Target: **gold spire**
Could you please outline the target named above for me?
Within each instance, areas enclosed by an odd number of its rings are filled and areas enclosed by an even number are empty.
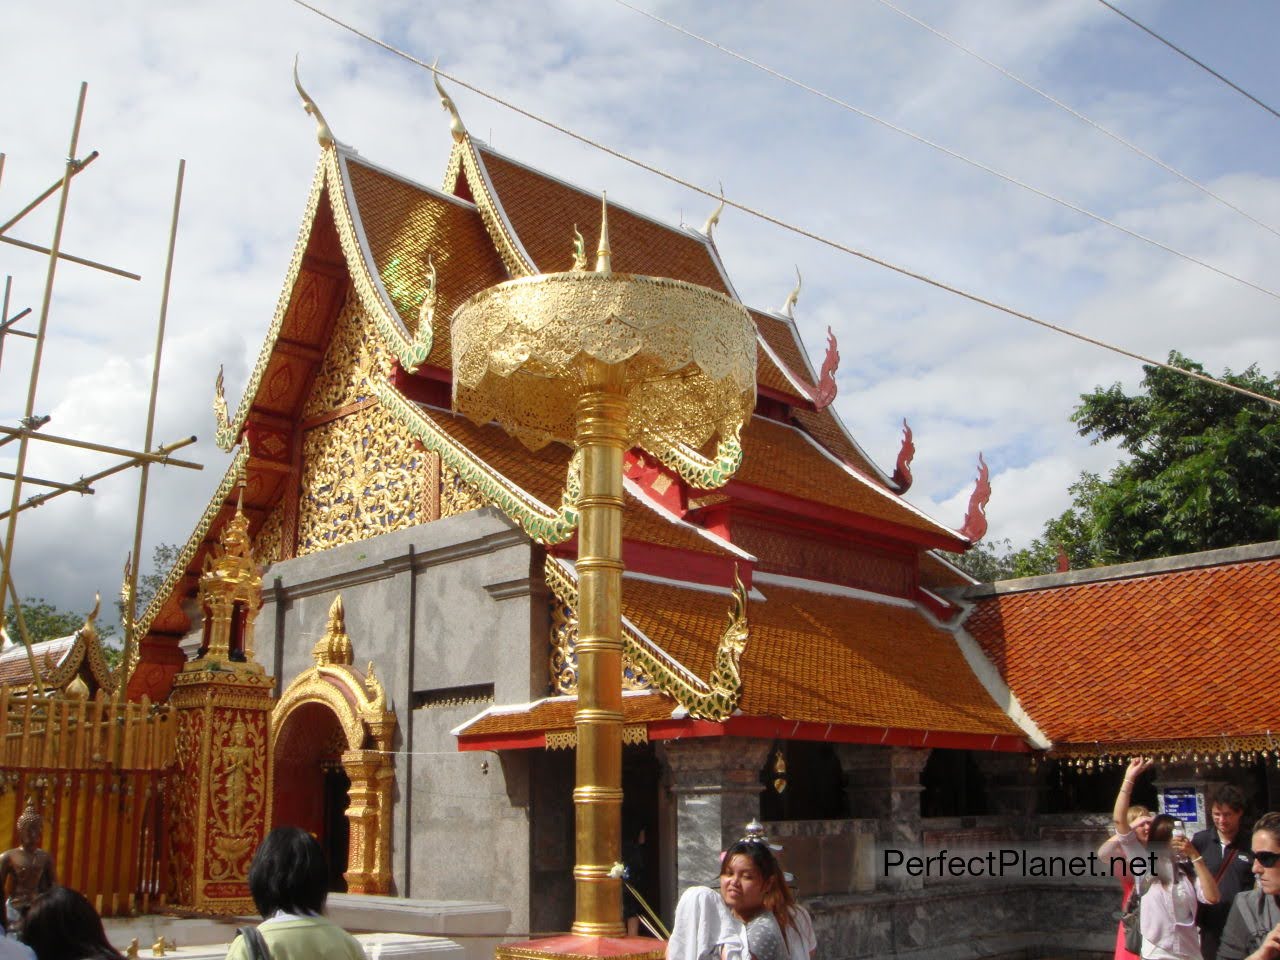
[[[296,89],[303,103],[305,111],[315,119],[317,124],[317,138],[320,145],[325,148],[336,146],[336,140],[328,124],[315,101],[306,93],[300,82],[298,68],[299,56],[295,55],[293,76]]]
[[[602,216],[595,273],[612,274],[611,259],[611,252],[608,232],[607,209],[607,192],[603,192],[602,197]]]
[[[797,265],[796,268],[797,283],[793,290],[788,295],[779,312],[794,320],[794,308],[798,300],[802,285],[802,278]]]
[[[442,108],[450,114],[450,131],[455,142],[460,142],[467,133],[455,103],[445,91],[440,81],[436,68],[437,61],[432,64],[433,81],[441,101]]]

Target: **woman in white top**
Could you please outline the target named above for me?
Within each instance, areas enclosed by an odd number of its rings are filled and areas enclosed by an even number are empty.
[[[1143,891],[1140,910],[1140,927],[1143,941],[1141,955],[1146,960],[1202,960],[1198,930],[1195,923],[1198,902],[1217,903],[1219,896],[1217,885],[1203,858],[1185,835],[1173,836],[1175,819],[1163,813],[1152,820],[1147,848],[1143,849],[1131,830],[1128,821],[1129,802],[1136,779],[1154,764],[1151,758],[1132,758],[1116,800],[1113,816],[1119,846],[1132,861],[1150,856],[1155,865],[1155,878],[1137,879],[1138,890]]]

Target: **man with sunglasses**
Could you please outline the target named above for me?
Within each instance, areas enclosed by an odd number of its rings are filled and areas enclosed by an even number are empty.
[[[1203,960],[1215,960],[1219,943],[1234,899],[1237,895],[1252,888],[1254,883],[1248,833],[1240,828],[1245,805],[1244,795],[1238,787],[1226,783],[1210,794],[1212,826],[1197,833],[1192,842],[1204,859],[1206,866],[1217,881],[1220,899],[1216,904],[1199,906],[1196,923],[1200,928]]]
[[[1254,889],[1240,894],[1235,898],[1218,950],[1218,960],[1280,960],[1280,813],[1272,812],[1264,815],[1255,824],[1252,838],[1253,864],[1252,871],[1257,881]]]

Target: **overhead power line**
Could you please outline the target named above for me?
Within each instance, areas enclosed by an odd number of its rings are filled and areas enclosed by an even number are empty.
[[[785,230],[957,296],[1063,335],[1110,351],[1126,357],[1231,391],[1280,409],[1280,400],[1200,373],[1157,360],[1055,324],[915,271],[911,270],[788,222],[751,206],[734,200],[574,131],[473,84],[388,43],[303,0],[292,1],[339,27],[425,70],[432,71],[447,80],[519,115],[556,131],[577,141],[715,201],[720,202]]]
[[[1016,186],[1180,258],[1279,300],[1280,294],[1263,286],[1093,212],[1070,201],[1043,190],[869,112],[790,76],[710,39],[634,5],[626,0],[614,0],[620,5],[658,23],[846,110],[910,138]]]
[[[1280,231],[1252,215],[1179,170],[1037,87],[964,45],[954,38],[898,7],[888,0],[877,0],[883,5],[904,18],[917,24],[958,49],[988,66],[1032,92],[1063,110],[1156,165],[1259,226],[1278,236]]]
[[[1280,113],[1203,62],[1131,16],[1105,0],[1098,0],[1101,4],[1194,64],[1250,100],[1280,120]]]

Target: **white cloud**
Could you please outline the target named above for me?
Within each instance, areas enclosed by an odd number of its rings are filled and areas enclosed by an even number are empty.
[[[450,139],[427,75],[292,4],[100,4],[79,0],[10,10],[0,48],[7,97],[0,98],[0,214],[18,207],[60,175],[79,80],[90,81],[81,153],[97,147],[103,156],[74,181],[64,248],[145,274],[141,285],[61,264],[36,410],[55,415],[48,430],[136,447],[141,441],[176,159],[188,160],[161,384],[157,440],[200,434],[183,456],[207,464],[205,471],[153,470],[146,546],[185,537],[227,463],[210,441],[212,377],[222,362],[234,406],[273,312],[316,159],[313,121],[299,109],[289,70],[300,52],[302,78],[337,134],[372,160],[432,185],[439,183]],[[1067,326],[1161,358],[1174,347],[1218,369],[1280,366],[1274,301],[1073,214],[794,89],[612,4],[565,0],[537,6],[507,2],[452,8],[331,0],[328,10],[521,105],[685,177],[857,247]],[[875,267],[728,210],[716,238],[739,291],[752,304],[774,309],[791,287],[793,262],[806,276],[797,317],[809,349],[820,359],[829,324],[842,342],[840,414],[867,448],[891,468],[904,415],[917,433],[916,501],[947,523],[960,523],[980,449],[992,465],[991,536],[1024,540],[1066,505],[1066,485],[1083,469],[1106,469],[1115,453],[1076,436],[1067,416],[1080,393],[1117,380],[1136,385],[1138,366]],[[1265,285],[1280,241],[877,4],[755,4],[654,4],[654,9],[851,102]],[[1266,116],[1105,10],[1068,0],[957,5],[919,0],[909,9],[1188,171],[1266,221],[1280,222],[1280,180],[1273,171],[1280,133]],[[132,531],[137,471],[100,483],[95,498],[63,497],[31,513],[18,528],[18,589],[82,608],[94,588],[114,593]],[[512,155],[667,220],[701,224],[711,202],[453,87],[469,129]],[[1181,38],[1265,98],[1277,99],[1271,67],[1276,11],[1264,3],[1234,5],[1231,19],[1153,2],[1134,13]],[[29,342],[8,339],[0,372],[0,417],[11,424],[25,404]],[[40,306],[43,259],[0,246],[0,272],[15,275],[15,306]],[[64,478],[103,467],[105,458],[36,444],[30,466]],[[45,244],[52,228],[52,201],[12,233]]]

